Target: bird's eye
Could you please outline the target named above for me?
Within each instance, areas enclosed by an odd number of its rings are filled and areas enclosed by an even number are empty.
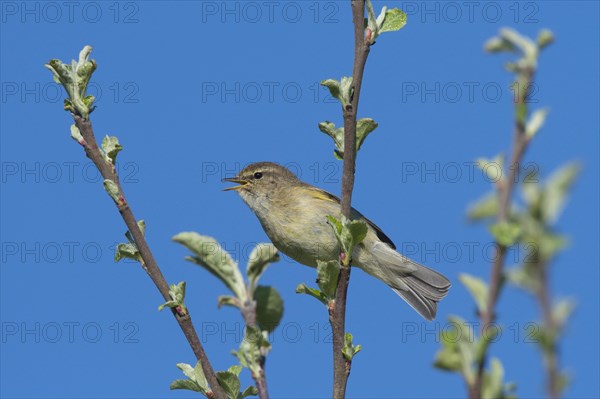
[[[255,179],[261,179],[263,176],[264,175],[260,172],[255,172],[253,176],[254,176]]]

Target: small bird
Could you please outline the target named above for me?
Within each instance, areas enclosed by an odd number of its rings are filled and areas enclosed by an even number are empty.
[[[270,162],[259,162],[248,165],[235,177],[222,180],[239,184],[224,190],[235,190],[257,216],[265,232],[277,249],[299,263],[312,267],[317,267],[317,259],[324,261],[339,259],[339,247],[332,228],[328,223],[326,216],[330,215],[340,218],[340,199],[330,193],[301,181],[288,169],[278,164]],[[384,234],[380,228],[353,208],[350,219],[367,222],[368,230],[365,239],[354,248],[351,258],[352,265],[357,267],[388,285],[416,311],[427,320],[432,320],[436,315],[437,303],[446,296],[451,285],[448,279],[441,274],[409,259],[397,252],[394,243]]]

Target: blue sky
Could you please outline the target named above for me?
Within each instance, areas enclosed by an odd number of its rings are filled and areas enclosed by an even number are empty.
[[[253,244],[268,240],[256,219],[236,195],[222,192],[222,180],[250,162],[268,160],[288,165],[307,182],[339,194],[342,164],[332,157],[333,143],[316,128],[319,121],[342,122],[339,108],[317,82],[350,74],[353,42],[349,5],[345,2],[74,2],[1,2],[1,103],[2,223],[0,396],[10,398],[189,398],[192,393],[168,390],[169,383],[181,375],[175,363],[195,363],[192,353],[168,311],[159,313],[160,295],[136,263],[113,263],[113,246],[123,239],[124,225],[80,147],[69,138],[70,116],[61,109],[64,96],[43,66],[51,57],[69,61],[88,43],[99,65],[89,90],[99,98],[92,118],[97,136],[117,135],[125,149],[119,156],[121,178],[136,217],[146,219],[148,240],[169,283],[187,280],[187,302],[213,365],[222,370],[235,362],[229,351],[237,347],[242,334],[239,314],[229,308],[217,310],[216,298],[227,290],[208,273],[182,260],[187,251],[169,240],[176,232],[193,230],[216,237],[244,266]],[[485,228],[466,223],[464,209],[491,188],[489,182],[471,168],[474,159],[507,151],[512,133],[511,76],[501,68],[508,56],[484,54],[482,44],[505,25],[534,37],[541,28],[552,28],[558,40],[541,56],[533,107],[549,106],[552,113],[526,155],[527,166],[546,176],[566,161],[579,160],[584,169],[556,229],[570,236],[570,245],[552,266],[552,292],[558,297],[573,297],[578,305],[561,344],[561,363],[574,379],[565,394],[573,398],[598,397],[599,167],[599,36],[597,2],[376,2],[402,8],[409,13],[407,26],[398,33],[384,34],[373,48],[367,64],[359,114],[380,122],[359,153],[353,205],[374,220],[409,256],[446,274],[455,283],[433,324],[425,322],[384,285],[359,271],[353,272],[349,294],[347,328],[364,347],[353,364],[347,397],[465,397],[461,379],[431,368],[448,315],[456,314],[475,322],[473,302],[457,278],[461,271],[488,278],[490,237]],[[297,283],[314,281],[314,271],[285,258],[266,273],[263,282],[276,286],[286,302],[283,323],[275,332],[266,370],[272,398],[324,398],[330,394],[331,368],[327,313],[314,299],[294,294]],[[527,341],[526,324],[539,318],[534,300],[510,286],[504,291],[497,311],[503,334],[491,350],[504,363],[507,380],[517,382],[519,397],[542,397],[544,381],[537,345]],[[523,254],[516,253],[508,262],[516,264]]]

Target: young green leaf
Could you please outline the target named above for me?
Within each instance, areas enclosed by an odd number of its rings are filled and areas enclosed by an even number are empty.
[[[549,112],[549,109],[543,108],[544,109],[539,109],[533,112],[529,120],[526,125],[525,133],[526,137],[530,140],[534,137],[541,128],[542,127]]]
[[[342,349],[342,352],[344,356],[347,361],[351,362],[356,354],[361,351],[362,347],[363,346],[359,345],[354,346],[352,340],[353,342],[353,337],[351,333],[346,333],[344,337],[344,345]]]
[[[71,136],[72,138],[80,144],[83,145],[87,144],[86,143],[83,137],[80,132],[80,131],[74,123],[70,128]]]
[[[299,284],[296,288],[296,293],[309,295],[315,298],[321,302],[325,305],[328,305],[328,299],[326,295],[320,291],[316,289],[308,287],[306,284],[302,283],[303,284]]]
[[[119,142],[117,137],[111,136],[106,135],[102,141],[102,145],[103,155],[106,162],[110,164],[114,165],[118,154],[123,148]]]
[[[345,110],[347,105],[351,103],[352,93],[352,77],[342,77],[340,82],[334,79],[328,79],[321,81],[321,84],[329,89],[331,96],[339,100]]]
[[[327,121],[319,123],[318,128],[319,126],[320,131],[331,137],[334,141],[335,147],[334,154],[336,158],[340,160],[343,159],[345,147],[344,146],[344,128],[340,127],[336,128],[334,123]],[[358,152],[368,135],[378,127],[378,125],[372,118],[363,118],[357,121],[356,142],[356,149]]]
[[[482,399],[499,399],[507,398],[507,394],[503,380],[504,380],[504,369],[500,360],[496,358],[492,358],[490,362],[490,367],[489,371],[485,372],[482,383]]]
[[[477,167],[482,170],[483,173],[487,180],[493,183],[497,182],[502,179],[503,172],[504,166],[504,156],[500,154],[490,160],[491,159],[481,158],[477,159],[476,162]]]
[[[344,101],[343,100],[342,104],[345,110],[345,107],[351,103],[353,95],[353,78],[352,76],[348,77],[343,77],[341,78],[340,85],[341,94]]]
[[[174,300],[169,300],[164,303],[160,305],[159,304],[158,310],[161,311],[166,307],[173,308],[178,306],[178,303]]]
[[[536,342],[544,353],[544,354],[553,353],[558,333],[556,330],[546,325],[540,323],[534,324],[533,323],[527,325],[526,329],[529,342]]]
[[[116,204],[119,204],[121,194],[117,185],[115,182],[109,179],[105,179],[104,182],[104,186],[105,190],[113,200]]]
[[[400,9],[395,8],[393,9],[385,10],[383,21],[379,23],[380,29],[380,33],[391,31],[397,31],[401,29],[406,25],[407,21],[407,15]]]
[[[76,113],[87,119],[89,115],[94,109],[93,105],[94,97],[85,95],[90,78],[96,68],[96,64],[94,60],[88,60],[92,50],[92,46],[85,46],[80,53],[78,62],[74,60],[68,65],[57,59],[52,59],[44,66],[52,72],[54,81],[62,85],[65,89],[68,95],[68,99],[65,99],[65,109],[73,113]]]
[[[329,299],[335,298],[339,274],[339,262],[334,260],[326,262],[317,260],[317,282],[322,294],[323,294]]]
[[[187,309],[184,303],[185,297],[185,293],[186,285],[185,281],[181,281],[180,283],[171,285],[170,284],[169,295],[172,299],[168,301],[159,306],[158,309],[160,311],[167,307],[172,308],[176,307],[180,307],[177,313],[183,314],[187,314]]]
[[[241,365],[249,369],[253,374],[258,375],[262,370],[262,366],[264,362],[264,357],[269,352],[271,345],[261,330],[247,325],[246,333],[238,351],[234,351],[232,352],[238,359]]]
[[[531,213],[539,214],[540,210],[542,193],[541,185],[539,184],[537,175],[532,176],[531,181],[525,181],[521,186],[521,194]]]
[[[538,47],[529,37],[519,34],[516,30],[509,28],[501,28],[500,31],[500,37],[505,40],[512,44],[516,48],[517,48],[522,52],[523,56],[522,62],[523,66],[534,68],[536,67],[538,52]]]
[[[367,224],[361,220],[349,220],[342,215],[340,221],[331,215],[327,215],[328,222],[332,227],[337,240],[344,254],[348,255],[344,258],[344,265],[349,266],[351,255],[354,247],[360,243],[365,237],[368,231]]]
[[[542,211],[543,219],[548,223],[553,223],[556,221],[562,210],[566,201],[567,196],[581,169],[579,164],[573,162],[562,167],[551,175],[546,182],[543,190]]]
[[[544,259],[548,260],[554,257],[556,253],[568,246],[568,241],[566,237],[562,235],[557,234],[550,231],[546,231],[536,237],[537,241],[533,241],[538,247],[539,255]]]
[[[328,121],[318,123],[319,130],[324,133],[331,137],[334,141],[335,147],[334,154],[336,158],[341,160],[343,158],[344,144],[344,131],[343,127],[335,128],[335,124]]]
[[[237,263],[231,257],[219,244],[214,238],[206,236],[193,232],[184,232],[172,237],[173,241],[180,243],[189,249],[195,255],[186,257],[186,260],[197,264],[203,267],[220,279],[241,301],[245,301],[247,296],[245,284]]]
[[[370,118],[363,118],[357,121],[356,134],[356,149],[358,153],[363,143],[368,135],[378,127],[377,122]]]
[[[327,87],[329,90],[332,97],[338,99],[343,105],[343,98],[341,92],[340,82],[334,79],[327,79],[320,82],[321,85]]]
[[[349,221],[342,218],[345,227],[342,231],[340,244],[347,250],[346,254],[351,254],[354,247],[363,241],[368,231],[368,226],[364,221],[360,220],[355,220]]]
[[[571,314],[572,314],[575,308],[575,302],[571,299],[562,299],[553,306],[552,311],[552,317],[558,329],[560,330],[563,328]]]
[[[249,396],[257,396],[258,394],[258,389],[254,386],[248,386],[241,394],[241,395],[240,399],[243,399]]]
[[[372,45],[379,34],[379,29],[378,18],[375,17],[375,14],[371,0],[366,0],[367,18],[367,27],[371,32],[371,40],[370,42]],[[385,18],[385,11],[386,7],[385,6],[379,17]]]
[[[223,295],[218,297],[218,301],[217,305],[219,309],[223,306],[229,306],[241,308],[241,304],[239,299],[235,297],[226,295]]]
[[[456,316],[450,316],[448,319],[453,329],[446,328],[442,330],[440,337],[442,344],[442,349],[436,355],[434,366],[443,370],[460,373],[469,385],[475,380],[475,372],[473,366],[474,361],[476,357],[476,349],[478,342],[474,339],[472,330],[463,319]]]
[[[256,302],[256,320],[262,331],[272,332],[279,324],[283,315],[283,301],[277,290],[273,287],[267,286],[257,286],[254,292],[254,299]]]
[[[487,308],[488,289],[487,285],[483,279],[464,273],[459,275],[459,279],[468,290],[474,299],[480,314],[484,314]]]
[[[238,377],[234,372],[230,371],[222,371],[216,373],[219,385],[223,388],[228,399],[237,399],[240,394],[241,383]]]
[[[500,52],[515,52],[516,50],[515,46],[510,42],[500,37],[491,37],[484,45],[484,50],[491,53]]]
[[[242,366],[238,365],[233,365],[229,367],[227,371],[232,373],[236,375],[237,376],[239,376],[243,368]]]
[[[554,35],[551,30],[546,29],[542,29],[538,34],[537,40],[536,40],[539,50],[543,49],[549,45],[554,42]]]
[[[501,245],[505,247],[510,247],[516,243],[521,233],[521,228],[518,224],[509,222],[500,222],[495,224],[494,224],[489,227],[490,231],[497,242]]]
[[[188,379],[187,380],[183,379],[178,379],[173,381],[170,385],[170,389],[173,390],[188,390],[192,391],[199,392],[205,395],[206,391],[201,391],[201,390],[195,382]]]
[[[454,320],[448,317],[455,332],[448,328],[444,328],[440,334],[440,339],[442,347],[435,356],[434,367],[447,371],[460,373],[466,366],[463,366],[463,358],[459,350],[458,345],[459,340],[463,337],[462,320]]]
[[[270,243],[260,243],[251,251],[246,271],[246,274],[250,282],[249,296],[251,295],[260,277],[264,272],[269,264],[275,262],[279,261],[280,257],[276,247]]]
[[[401,30],[406,24],[407,17],[404,12],[396,8],[389,10],[384,6],[376,19],[371,0],[366,0],[367,15],[366,24],[368,29],[367,36],[370,45],[374,44],[379,35],[384,32]]]
[[[244,390],[244,392],[240,392],[241,384],[239,379],[239,375],[243,367],[236,365],[230,367],[227,371],[221,372],[217,372],[217,379],[219,383],[224,390],[226,395],[229,399],[242,399],[250,395],[256,395],[258,392],[255,387],[249,387]]]
[[[134,241],[130,231],[126,231],[125,235],[129,243],[121,243],[117,245],[115,252],[115,262],[117,262],[124,258],[132,259],[142,263],[142,258],[140,253]],[[145,222],[143,219],[136,222],[142,234],[145,235],[145,229],[146,227]]]
[[[117,245],[114,258],[115,262],[117,262],[125,258],[132,259],[137,261],[141,261],[141,256],[136,245],[132,243],[121,243]]]
[[[527,265],[522,266],[514,267],[510,269],[505,272],[505,276],[509,282],[526,291],[532,294],[536,293],[538,291],[540,283],[532,267]]]
[[[184,372],[184,375],[189,379],[185,380],[182,379],[173,381],[170,386],[170,390],[180,389],[184,389],[199,392],[206,396],[206,395],[209,390],[208,383],[202,369],[199,361],[193,369],[189,364],[182,363],[178,363],[177,367]]]
[[[138,228],[139,228],[143,236],[145,236],[145,232],[146,226],[145,221],[146,220],[142,219],[138,221],[137,222]]]
[[[460,355],[456,349],[457,345],[455,344],[450,345],[446,344],[443,348],[437,352],[434,362],[433,366],[441,370],[452,372],[459,372],[462,368],[462,359]],[[442,343],[446,343],[443,340]]]
[[[467,216],[470,220],[474,221],[496,217],[499,208],[498,205],[498,196],[496,192],[490,192],[474,203],[475,204],[470,205],[467,211]]]

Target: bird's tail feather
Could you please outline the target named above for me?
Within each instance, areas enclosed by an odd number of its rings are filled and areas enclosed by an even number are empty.
[[[378,268],[379,273],[373,273],[384,282],[388,285],[416,311],[427,320],[434,320],[437,310],[437,303],[446,296],[451,285],[450,281],[441,274],[409,259],[400,254],[388,246],[383,244],[376,244],[375,247],[384,246],[379,248],[372,248],[380,254],[377,258],[381,261]]]

